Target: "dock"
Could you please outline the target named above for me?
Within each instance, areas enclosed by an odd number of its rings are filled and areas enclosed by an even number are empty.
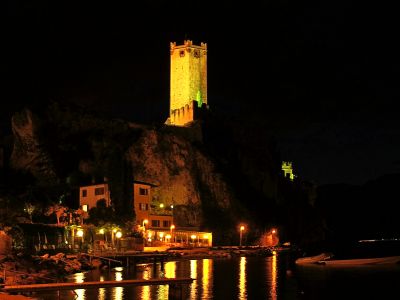
[[[138,286],[161,285],[169,285],[168,300],[180,300],[184,299],[184,293],[182,285],[188,285],[192,283],[194,279],[190,278],[157,278],[155,279],[135,279],[131,280],[109,281],[98,281],[75,283],[54,283],[40,284],[18,285],[10,285],[2,287],[2,291],[9,293],[26,293],[42,291],[54,291],[97,288],[122,287],[129,286]]]

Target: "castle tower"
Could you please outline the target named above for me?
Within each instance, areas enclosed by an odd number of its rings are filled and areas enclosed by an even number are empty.
[[[195,120],[197,112],[200,108],[207,107],[207,43],[201,43],[200,46],[194,45],[191,40],[185,40],[183,45],[178,45],[174,42],[170,44],[170,54],[171,58],[170,69],[170,116],[166,123],[171,125],[184,126]]]
[[[285,178],[288,178],[293,181],[296,176],[295,175],[293,172],[292,162],[288,162],[284,161],[282,163],[282,168],[283,174]]]

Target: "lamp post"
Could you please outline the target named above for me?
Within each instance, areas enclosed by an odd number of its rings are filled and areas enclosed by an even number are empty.
[[[117,251],[120,251],[120,238],[122,237],[122,233],[121,231],[117,231],[115,234],[116,239],[117,239],[116,243],[116,247]]]
[[[148,224],[148,220],[146,218],[144,221],[143,219],[142,225],[143,229],[143,233],[145,234],[146,228],[146,224]]]
[[[83,239],[84,233],[83,229],[78,229],[76,233],[76,236],[80,237],[80,249],[82,249]]]
[[[245,228],[243,225],[241,226],[240,227],[240,246],[242,246],[242,238],[243,232]]]
[[[173,236],[173,230],[175,229],[175,225],[173,223],[170,227],[171,243],[174,239]]]

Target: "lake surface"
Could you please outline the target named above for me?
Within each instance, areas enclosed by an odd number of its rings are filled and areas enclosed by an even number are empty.
[[[187,298],[192,300],[203,299],[253,299],[257,300],[270,299],[394,299],[400,299],[400,264],[390,268],[375,269],[371,268],[337,269],[324,266],[318,266],[295,268],[286,254],[277,254],[270,257],[240,257],[228,259],[206,259],[173,261],[165,263],[163,272],[159,264],[154,272],[152,265],[140,265],[134,273],[132,269],[119,267],[104,271],[96,270],[84,273],[79,273],[68,277],[67,281],[78,282],[100,280],[119,280],[141,278],[145,279],[163,277],[189,277],[197,279],[186,290]],[[48,300],[61,299],[65,300],[76,299],[82,300],[97,299],[101,300],[168,299],[168,286],[146,286],[144,287],[122,287],[81,290],[75,290],[76,297],[72,291],[61,291],[59,299],[56,292],[39,293],[35,295],[38,299]]]

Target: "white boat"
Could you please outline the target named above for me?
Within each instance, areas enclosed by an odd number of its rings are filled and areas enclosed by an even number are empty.
[[[300,265],[309,264],[313,264],[333,266],[350,266],[371,265],[369,266],[378,265],[396,265],[396,264],[400,266],[400,256],[396,256],[373,258],[368,258],[346,259],[333,259],[333,255],[329,253],[321,253],[320,255],[309,257],[300,258],[296,260],[296,264]]]
[[[393,265],[397,264],[400,268],[400,256],[393,256],[389,257],[373,258],[351,259],[344,259],[338,260],[332,259],[322,260],[317,262],[318,264],[334,266],[345,266],[366,265]]]

